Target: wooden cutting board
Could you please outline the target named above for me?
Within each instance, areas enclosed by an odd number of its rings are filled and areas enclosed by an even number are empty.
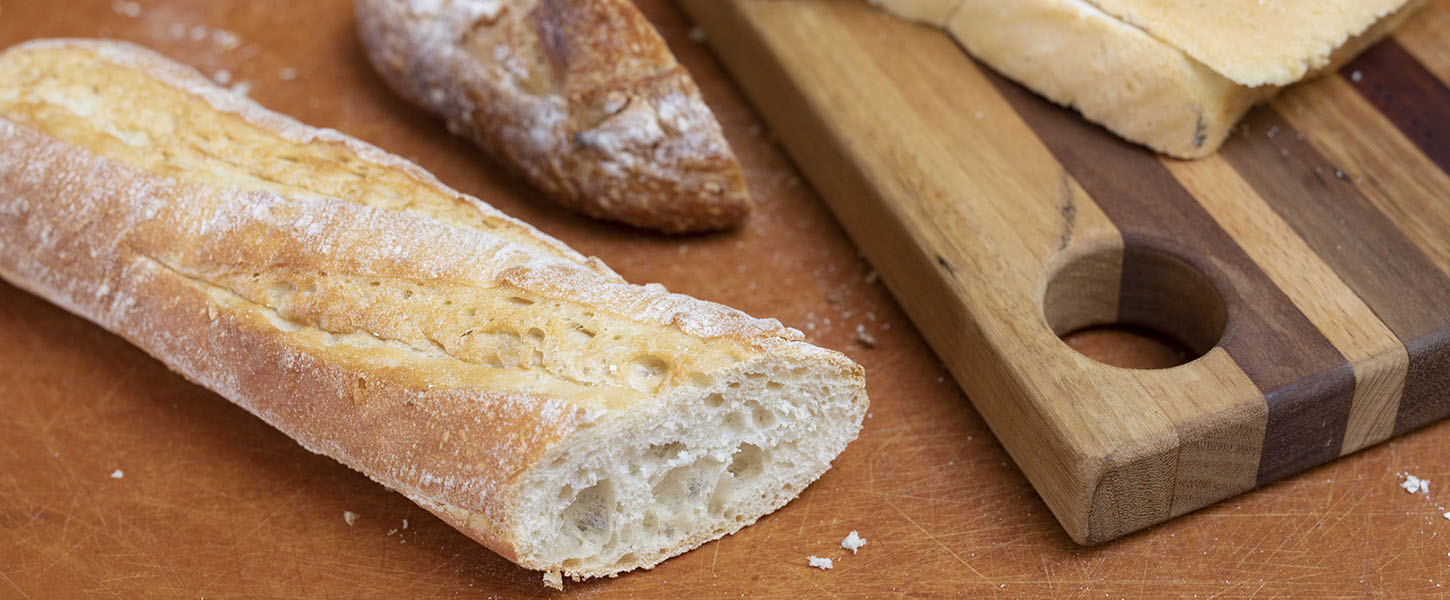
[[[1080,543],[1100,543],[1268,483],[1435,421],[1450,413],[1450,93],[1450,15],[1438,4],[1335,74],[1293,89],[1251,113],[1217,156],[1190,162],[1166,159],[1128,143],[975,64],[942,32],[900,21],[854,0],[680,0],[740,84],[944,361],[1069,534]],[[1114,368],[1078,354],[1058,338],[1077,329],[1103,324],[1137,325],[1176,337],[1201,357],[1177,367],[1152,371]]]

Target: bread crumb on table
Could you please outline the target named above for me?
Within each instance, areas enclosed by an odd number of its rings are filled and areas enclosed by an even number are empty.
[[[856,530],[851,530],[847,536],[842,541],[840,545],[843,549],[851,551],[853,555],[857,553],[860,548],[867,544],[867,539],[860,537]]]
[[[824,558],[811,555],[813,556],[808,556],[808,566],[824,570],[828,570],[833,568],[833,560],[829,558]]]
[[[347,525],[351,526],[355,524],[361,516],[359,514],[351,511],[343,511],[343,518]]]
[[[110,474],[110,478],[115,479],[121,479],[125,476],[121,469],[116,469]]]
[[[858,324],[856,327],[856,341],[862,346],[866,348],[874,348],[877,343],[877,338],[866,330],[864,324]]]
[[[112,5],[113,11],[124,16],[132,18],[138,18],[142,12],[142,7],[138,2],[122,0],[113,0]]]
[[[1407,492],[1413,494],[1419,493],[1428,494],[1428,490],[1430,482],[1428,479],[1423,479],[1411,474],[1405,473],[1401,473],[1405,480],[1399,485]]]

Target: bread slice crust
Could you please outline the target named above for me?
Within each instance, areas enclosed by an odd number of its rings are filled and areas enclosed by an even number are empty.
[[[1287,18],[1284,5],[1247,0],[1224,3],[1150,3],[1133,0],[1024,0],[1016,3],[987,0],[872,0],[897,15],[943,28],[978,60],[1058,104],[1070,107],[1127,140],[1178,158],[1199,158],[1214,153],[1229,136],[1235,123],[1254,105],[1269,100],[1286,85],[1332,71],[1398,27],[1429,1],[1425,0],[1379,0],[1336,13],[1325,8],[1353,3],[1321,3],[1320,10],[1310,10],[1319,18],[1291,29],[1301,33],[1281,44],[1265,41],[1275,52],[1252,53],[1253,18],[1240,14],[1222,23],[1202,14],[1240,5],[1250,16],[1256,10],[1278,22]],[[1189,36],[1183,24],[1197,22],[1197,30]],[[1154,17],[1146,24],[1136,20],[1147,15]]]

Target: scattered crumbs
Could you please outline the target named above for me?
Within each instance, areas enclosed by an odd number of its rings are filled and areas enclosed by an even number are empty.
[[[826,295],[826,299],[829,304],[833,306],[838,306],[842,304],[843,300],[842,296],[839,291],[832,292]]]
[[[173,38],[181,38],[185,36],[187,29],[185,25],[181,23],[173,23],[168,26],[168,34]]]
[[[1422,479],[1411,474],[1405,473],[1401,473],[1405,480],[1399,485],[1408,493],[1415,494],[1417,493],[1428,494],[1428,490],[1430,481],[1426,479]]]
[[[122,0],[114,0],[112,3],[112,10],[117,13],[130,18],[136,18],[140,16],[142,11],[142,7],[138,2]]]
[[[874,348],[877,343],[877,338],[866,330],[864,324],[858,324],[856,327],[856,341],[862,346],[866,348]]]
[[[394,528],[389,530],[386,534],[387,536],[391,536],[395,534],[399,531],[397,528]]]
[[[808,557],[808,566],[824,570],[828,570],[833,568],[833,560],[829,558],[823,558],[812,555]]]
[[[211,32],[211,38],[213,43],[225,50],[230,50],[236,48],[240,43],[240,38],[234,33],[224,29],[213,29]]]
[[[110,474],[110,478],[115,479],[121,479],[125,476],[121,469],[116,469]]]
[[[230,71],[226,69],[220,69],[215,71],[212,78],[217,83],[221,85],[226,85],[230,83],[232,78],[232,75]]]
[[[857,553],[860,548],[867,544],[866,538],[861,538],[856,530],[851,530],[847,536],[842,541],[840,545],[843,549],[851,551],[853,555]]]
[[[298,74],[297,70],[292,67],[284,67],[278,71],[278,77],[283,81],[292,81],[296,79]]]
[[[543,574],[543,581],[544,585],[558,591],[563,591],[563,582],[561,572],[557,571],[548,571]]]
[[[200,42],[208,37],[208,29],[203,25],[196,25],[190,28],[189,35],[190,39],[195,42]]]
[[[231,93],[241,96],[247,96],[251,90],[251,83],[243,80],[244,81],[239,81],[230,86]]]
[[[352,526],[359,520],[360,516],[359,514],[354,512],[345,510],[343,513],[343,519],[347,525]]]
[[[1358,70],[1354,70],[1351,74],[1351,80],[1356,83],[1361,81],[1363,77],[1362,71]]]
[[[1442,515],[1445,519],[1450,520],[1450,512],[1447,512]]]
[[[1274,138],[1278,132],[1279,128],[1276,124],[1267,130],[1266,135],[1269,138]]]
[[[1339,169],[1335,169],[1334,173],[1337,178],[1342,180],[1346,179],[1345,173]]]
[[[693,26],[688,31],[689,39],[697,43],[704,43],[707,39],[706,33],[700,26]]]
[[[408,521],[405,517],[403,520],[402,518],[402,529],[406,530],[409,526]]]

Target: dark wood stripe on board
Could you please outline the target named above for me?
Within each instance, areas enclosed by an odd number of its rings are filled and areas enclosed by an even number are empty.
[[[1346,64],[1339,72],[1407,137],[1444,171],[1450,172],[1450,103],[1450,89],[1393,39],[1386,39]]]
[[[1259,486],[1337,457],[1347,423],[1355,384],[1353,370],[1343,356],[1148,150],[1123,141],[1068,110],[1049,102],[984,68],[992,82],[1120,230],[1127,245],[1152,248],[1172,253],[1206,274],[1225,297],[1231,315],[1220,344],[1265,396],[1269,412],[1257,481]],[[1124,256],[1124,279],[1138,275],[1131,251]]]
[[[1229,143],[1219,152],[1262,197],[1405,344],[1410,363],[1395,429],[1395,435],[1447,415],[1446,393],[1450,391],[1450,353],[1446,353],[1446,323],[1450,323],[1450,278],[1361,193],[1349,177],[1326,159],[1273,109],[1264,106],[1252,112],[1240,126],[1251,135],[1265,137],[1252,143]]]

